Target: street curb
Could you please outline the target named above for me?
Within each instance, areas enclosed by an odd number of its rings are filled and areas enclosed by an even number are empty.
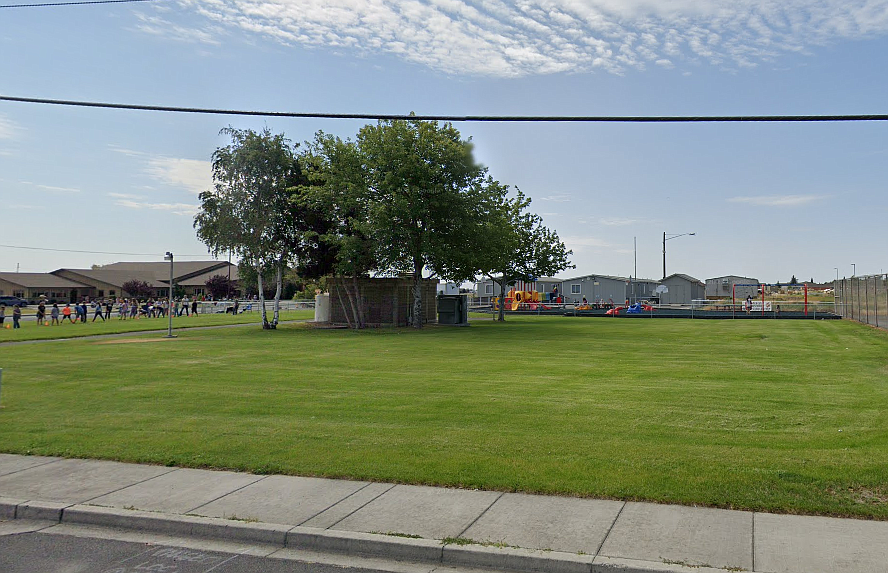
[[[56,522],[60,522],[63,512],[70,504],[54,502],[30,501],[18,504],[16,511],[16,519],[43,520],[47,520]]]
[[[20,504],[24,504],[28,500],[23,500],[0,496],[0,519],[16,519],[17,508]]]
[[[442,557],[442,545],[440,541],[427,539],[411,538],[379,534],[344,531],[335,531],[306,527],[294,527],[287,535],[287,547],[322,552],[329,552],[389,558],[402,561],[441,563]]]
[[[75,505],[65,509],[62,515],[61,523],[92,525],[137,530],[176,535],[204,537],[223,540],[263,543],[284,546],[287,532],[293,526],[259,523],[239,522],[221,518],[166,514],[137,510],[121,510],[116,508],[82,505]]]
[[[328,530],[301,526],[236,521],[222,518],[172,514],[80,504],[75,505],[0,497],[0,519],[18,519],[41,520],[64,524],[94,526],[227,541],[258,543],[312,552],[390,559],[395,561],[535,573],[725,573],[725,569],[680,564],[662,563],[512,547],[496,547],[477,544],[462,545],[446,544],[438,540],[372,533]]]
[[[479,545],[458,545],[448,544],[443,547],[443,564],[450,566],[475,567],[498,569],[552,573],[590,573],[593,562],[593,556],[553,551],[535,550],[513,547],[495,547]]]
[[[599,556],[595,558],[592,567],[591,573],[726,573],[726,569],[715,568],[704,566],[685,565],[681,564],[648,562],[644,561]]]

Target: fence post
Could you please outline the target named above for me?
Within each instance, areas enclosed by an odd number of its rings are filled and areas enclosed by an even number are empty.
[[[869,310],[868,303],[868,287],[869,279],[865,277],[864,282],[864,302],[865,308],[866,324],[870,324]]]

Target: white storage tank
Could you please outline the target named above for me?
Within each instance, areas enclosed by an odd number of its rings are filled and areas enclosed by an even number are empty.
[[[328,323],[331,322],[331,314],[330,297],[329,293],[325,293],[321,294],[317,294],[315,298],[315,311],[314,322]]]

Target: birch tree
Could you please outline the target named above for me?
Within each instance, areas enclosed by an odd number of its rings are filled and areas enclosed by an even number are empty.
[[[258,133],[252,130],[240,130],[229,126],[220,131],[232,140],[229,145],[217,148],[212,158],[214,188],[200,194],[200,209],[193,222],[198,236],[215,256],[230,251],[256,270],[263,328],[275,329],[279,321],[280,299],[284,269],[293,259],[300,243],[299,228],[302,218],[298,212],[298,206],[290,201],[290,189],[303,180],[296,158],[295,147],[283,134],[272,134],[268,128]],[[268,320],[265,304],[263,276],[269,269],[275,275],[276,287],[272,321]]]

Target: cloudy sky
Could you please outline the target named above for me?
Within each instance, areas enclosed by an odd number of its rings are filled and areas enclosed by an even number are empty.
[[[888,0],[517,0],[157,0],[139,3],[52,7],[8,7],[28,0],[0,0],[0,95],[192,107],[304,112],[484,115],[715,115],[888,114]],[[667,270],[705,278],[736,273],[769,282],[841,276],[888,270],[888,122],[871,123],[667,124],[460,123],[456,126],[475,143],[477,156],[496,178],[531,195],[534,208],[574,251],[575,272],[660,278],[663,234],[697,233],[667,242]],[[222,127],[269,128],[302,142],[319,129],[348,138],[363,121],[231,117],[79,108],[0,102],[0,271],[38,272],[124,260],[159,260],[168,249],[182,258],[204,258],[207,249],[196,240],[192,226],[198,193],[211,185],[209,161]]]

